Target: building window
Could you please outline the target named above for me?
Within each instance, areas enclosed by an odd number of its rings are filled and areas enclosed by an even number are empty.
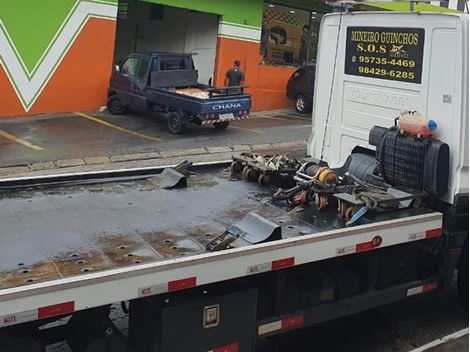
[[[316,55],[316,49],[320,19],[321,15],[310,11],[295,9],[275,4],[267,3],[264,8],[260,48],[264,63],[272,65],[280,65],[303,66],[315,61]]]

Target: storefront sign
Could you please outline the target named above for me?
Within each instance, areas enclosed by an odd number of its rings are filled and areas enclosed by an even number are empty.
[[[425,36],[424,29],[420,28],[361,27],[348,27],[347,32],[346,46],[345,69],[345,74],[416,83],[421,83],[422,75],[422,68],[424,41]]]

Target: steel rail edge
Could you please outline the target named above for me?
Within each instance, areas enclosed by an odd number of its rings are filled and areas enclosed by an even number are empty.
[[[80,172],[57,174],[34,176],[25,176],[21,177],[0,179],[0,189],[35,187],[50,185],[64,185],[70,183],[78,183],[86,181],[92,181],[106,180],[107,182],[149,176],[158,174],[166,168],[175,166],[178,164],[167,164],[167,165],[143,167],[139,168],[132,168],[105,170],[98,171]],[[221,167],[228,164],[233,160],[229,159],[221,160],[194,163],[192,167],[201,168],[220,165]]]

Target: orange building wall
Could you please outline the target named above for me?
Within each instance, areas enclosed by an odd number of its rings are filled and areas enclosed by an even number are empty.
[[[244,71],[246,80],[245,85],[251,87],[246,91],[252,95],[253,104],[252,111],[258,111],[279,109],[293,106],[293,102],[286,98],[286,86],[289,78],[295,70],[295,68],[278,66],[273,66],[261,64],[262,58],[260,54],[260,45],[256,42],[219,37],[216,56],[215,81],[217,86],[222,86],[224,83],[225,72],[233,66],[233,62],[238,59],[241,63],[241,69]]]

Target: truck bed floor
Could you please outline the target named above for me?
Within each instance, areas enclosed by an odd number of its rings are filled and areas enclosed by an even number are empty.
[[[305,235],[345,227],[344,222],[333,208],[320,213],[310,209],[292,215],[270,203],[271,188],[260,188],[257,184],[231,179],[227,171],[215,167],[196,171],[188,180],[188,188],[168,190],[160,188],[155,178],[77,186],[46,187],[19,191],[1,191],[0,196],[0,289],[9,288],[83,274],[204,253],[206,244],[228,227],[239,221],[251,210],[281,225],[283,238]],[[424,209],[411,209],[384,215],[374,215],[362,221],[370,222],[421,214],[431,211]],[[238,247],[251,245],[241,238],[231,245]]]

